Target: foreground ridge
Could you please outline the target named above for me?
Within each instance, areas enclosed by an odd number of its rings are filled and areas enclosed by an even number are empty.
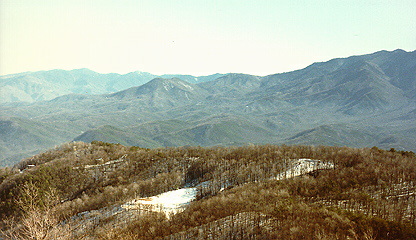
[[[0,173],[0,206],[2,237],[8,239],[206,239],[347,239],[415,239],[416,204],[415,183],[416,175],[415,156],[413,152],[387,151],[376,148],[355,149],[346,147],[254,145],[242,147],[219,147],[211,148],[193,147],[149,149],[99,142],[90,143],[74,142],[27,159],[18,164],[15,169],[2,168]]]

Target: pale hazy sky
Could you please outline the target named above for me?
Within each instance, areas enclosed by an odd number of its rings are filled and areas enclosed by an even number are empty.
[[[416,0],[233,0],[0,0],[0,75],[29,71],[86,68],[102,73],[114,72],[125,73],[138,70],[158,74],[169,73],[201,75],[234,72],[263,75],[299,69],[317,61],[326,61],[332,58],[370,53],[381,50],[393,50],[399,48],[409,51],[416,50]]]

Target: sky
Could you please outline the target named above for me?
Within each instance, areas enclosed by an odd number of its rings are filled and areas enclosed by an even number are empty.
[[[410,0],[0,0],[0,75],[31,71],[87,68],[102,73],[118,73],[122,74],[134,71],[142,71],[157,74],[188,74],[199,76],[217,73],[244,73],[262,76],[304,68],[314,62],[327,61],[333,58],[365,54],[383,50],[394,50],[399,48],[408,51],[414,51],[416,47],[416,0]]]

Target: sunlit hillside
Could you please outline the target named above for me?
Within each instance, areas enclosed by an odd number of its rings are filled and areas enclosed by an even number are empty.
[[[415,192],[416,158],[414,153],[394,150],[387,151],[376,148],[358,148],[319,146],[250,145],[242,147],[189,147],[149,149],[95,141],[91,143],[72,142],[24,160],[12,168],[0,168],[0,201],[1,237],[5,239],[416,239],[416,197]]]

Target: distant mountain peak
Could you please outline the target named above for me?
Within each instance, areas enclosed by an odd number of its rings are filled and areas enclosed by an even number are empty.
[[[147,102],[149,106],[155,106],[160,107],[182,105],[204,97],[207,93],[205,90],[195,84],[189,83],[178,78],[156,78],[143,85],[137,87],[133,87],[126,90],[115,93],[109,96],[121,99],[141,99]]]
[[[72,72],[92,72],[96,73],[96,72],[90,69],[86,68],[78,68],[80,69],[74,69],[69,71]],[[66,70],[61,70],[64,71]]]
[[[189,83],[181,79],[177,78],[156,78],[143,85],[143,87],[147,86],[158,87],[162,87],[166,90],[171,89],[177,87],[181,88],[184,87],[188,89],[193,90],[194,88],[194,84]]]
[[[2,116],[15,116],[25,118],[27,123],[21,125],[21,131],[6,136],[0,140],[0,153],[1,158],[16,157],[40,149],[44,149],[73,139],[81,133],[90,133],[81,140],[101,140],[143,146],[221,145],[255,143],[317,144],[370,147],[374,146],[391,147],[410,150],[416,149],[415,111],[416,107],[416,53],[396,50],[330,60],[326,62],[313,64],[301,70],[262,77],[238,73],[214,75],[196,78],[190,75],[158,76],[144,76],[136,72],[123,75],[115,74],[89,74],[89,70],[64,71],[60,70],[32,73],[2,79],[1,98],[13,101],[48,99],[45,93],[52,93],[50,97],[73,93],[54,100],[30,103],[3,103],[1,110]],[[6,121],[0,134],[14,129]],[[118,128],[105,127],[95,128],[109,124]],[[106,93],[102,95],[91,95],[97,92]],[[15,95],[22,98],[15,100]]]
[[[402,49],[397,49],[392,52],[401,52],[406,53],[408,52]]]

